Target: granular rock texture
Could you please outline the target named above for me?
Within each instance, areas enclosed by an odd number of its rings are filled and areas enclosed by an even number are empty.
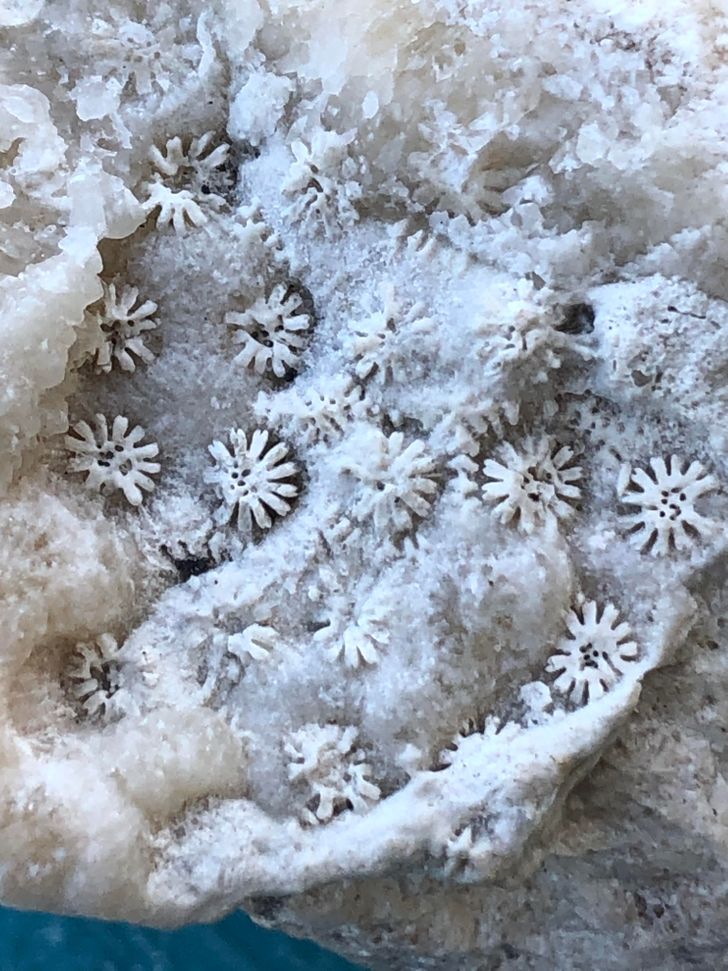
[[[174,0],[160,3],[0,2],[0,774],[0,897],[9,904],[173,926],[245,907],[257,920],[318,939],[372,968],[673,969],[725,966],[728,870],[726,499],[728,6],[725,0],[514,0]]]

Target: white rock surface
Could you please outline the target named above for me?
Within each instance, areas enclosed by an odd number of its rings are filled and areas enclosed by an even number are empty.
[[[726,566],[727,183],[728,5],[725,1],[477,0],[179,0],[156,3],[0,2],[0,832],[0,898],[9,904],[173,926],[245,907],[259,920],[317,938],[369,966],[395,968],[717,968],[724,959],[728,829]]]

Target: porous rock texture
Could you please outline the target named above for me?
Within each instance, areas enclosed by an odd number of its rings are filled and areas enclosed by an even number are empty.
[[[170,2],[2,0],[0,21],[0,898],[11,905],[174,926],[245,908],[259,921],[315,938],[374,969],[669,969],[726,967],[728,850],[726,514],[728,2],[721,0],[189,0]]]

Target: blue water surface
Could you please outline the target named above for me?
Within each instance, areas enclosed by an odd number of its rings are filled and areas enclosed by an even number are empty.
[[[61,918],[45,914],[27,913],[0,908],[0,971],[357,971],[355,966],[309,942],[298,941],[254,924],[245,914],[238,913],[214,925],[188,927],[172,932],[152,930],[129,925],[77,918]]]

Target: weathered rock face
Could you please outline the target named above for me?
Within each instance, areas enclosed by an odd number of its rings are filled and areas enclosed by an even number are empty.
[[[728,6],[723,0],[601,5],[597,0],[524,2],[257,0],[94,5],[38,2],[2,4],[0,124],[0,379],[0,898],[11,904],[170,925],[215,918],[240,905],[265,922],[315,937],[375,968],[714,968],[723,960],[728,809],[726,774],[726,377],[728,370],[725,201]]]

